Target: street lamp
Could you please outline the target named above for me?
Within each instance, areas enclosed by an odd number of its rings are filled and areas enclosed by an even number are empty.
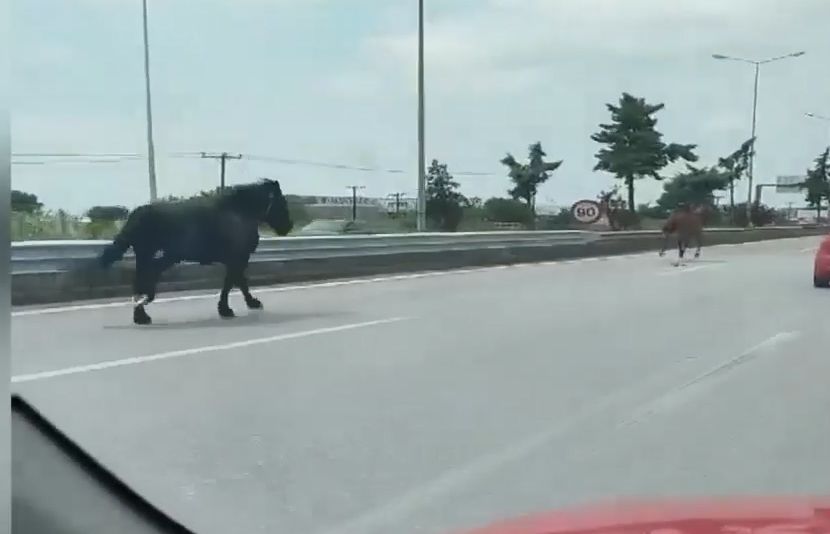
[[[418,110],[418,161],[417,218],[417,230],[421,232],[426,230],[426,189],[425,134],[424,83],[424,0],[418,0],[418,53],[417,76]]]
[[[150,200],[155,202],[157,198],[157,190],[155,166],[155,159],[153,137],[152,114],[151,100],[149,54],[148,31],[147,0],[142,0],[143,32],[144,64],[146,103],[147,151],[148,149],[148,166],[149,178]]]
[[[717,60],[726,60],[742,62],[754,65],[755,69],[752,119],[751,138],[756,138],[756,125],[758,92],[760,65],[786,59],[799,57],[804,55],[805,51],[800,51],[784,55],[760,60],[753,60],[719,54],[712,54],[712,57]],[[754,161],[755,155],[755,149],[754,146],[750,154],[748,170],[747,222],[751,226],[751,210],[753,194]]]
[[[818,114],[807,112],[804,116],[818,120],[824,121],[828,123],[828,143],[830,143],[830,117]]]

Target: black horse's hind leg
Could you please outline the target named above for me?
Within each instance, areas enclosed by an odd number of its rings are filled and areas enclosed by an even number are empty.
[[[699,258],[701,253],[702,243],[702,232],[697,234],[696,239],[696,243],[697,247],[694,256],[695,258]]]
[[[146,313],[146,306],[153,302],[156,296],[156,287],[162,273],[177,262],[165,256],[155,259],[145,254],[141,254],[136,261],[136,275],[134,285],[134,305],[133,319],[136,324],[146,325],[152,323],[152,318]]]
[[[157,285],[163,272],[179,262],[165,255],[159,258],[155,258],[150,264],[150,269],[146,279],[145,304],[149,304],[155,300],[157,289]]]

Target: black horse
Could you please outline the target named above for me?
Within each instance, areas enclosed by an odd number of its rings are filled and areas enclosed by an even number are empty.
[[[149,324],[153,321],[144,308],[156,297],[156,286],[162,272],[180,262],[193,262],[205,265],[220,263],[225,265],[226,273],[218,304],[219,315],[224,318],[234,317],[234,313],[228,304],[228,294],[235,284],[240,289],[249,309],[262,309],[262,303],[251,295],[245,273],[251,254],[256,250],[259,240],[258,226],[262,222],[266,223],[282,236],[288,234],[293,227],[286,200],[277,181],[265,179],[258,183],[230,187],[217,196],[171,202],[161,202],[140,206],[131,213],[122,230],[100,255],[99,262],[105,268],[120,260],[129,248],[133,248],[136,263],[133,319],[136,324]]]

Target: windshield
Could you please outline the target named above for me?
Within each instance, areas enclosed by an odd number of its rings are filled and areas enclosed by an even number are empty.
[[[830,122],[828,0],[770,1],[451,0],[311,1],[196,0],[127,2],[25,0],[11,6],[15,29],[12,206],[12,388],[149,501],[198,533],[456,533],[510,517],[621,498],[665,498],[829,494],[830,377],[830,261],[818,248],[828,231]]]

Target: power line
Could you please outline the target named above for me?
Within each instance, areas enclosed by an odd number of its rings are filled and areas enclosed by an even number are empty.
[[[393,169],[362,166],[355,166],[346,164],[325,162],[303,159],[298,159],[256,155],[249,155],[248,158],[255,161],[260,161],[277,163],[291,165],[301,165],[310,166],[340,170],[348,170],[366,172],[381,172],[393,174],[401,174],[405,172],[400,169]]]
[[[139,162],[143,161],[142,159],[124,158],[109,159],[99,158],[68,158],[66,159],[57,159],[25,160],[13,159],[11,163],[16,166],[19,165],[48,165],[67,164],[71,165],[84,164],[112,164],[130,162]]]
[[[56,153],[34,152],[12,152],[12,157],[113,157],[136,158],[145,158],[145,155],[136,153],[97,153],[75,152],[60,152]]]
[[[146,154],[132,153],[110,153],[58,152],[54,153],[40,152],[22,152],[20,153],[12,153],[12,158],[39,158],[47,160],[49,164],[54,163],[107,163],[137,161],[147,160]],[[406,174],[403,169],[352,165],[348,164],[298,158],[292,158],[254,154],[236,154],[250,161],[288,165],[306,166],[336,170],[396,174]],[[164,156],[171,158],[191,158],[198,159],[203,157],[204,152],[172,152]],[[496,173],[473,171],[457,171],[452,173],[455,176],[494,176]],[[16,165],[28,165],[41,164],[41,162],[24,162],[17,160],[12,163]],[[113,158],[105,161],[101,158]],[[66,158],[61,161],[56,158]],[[240,159],[236,157],[232,159]]]

